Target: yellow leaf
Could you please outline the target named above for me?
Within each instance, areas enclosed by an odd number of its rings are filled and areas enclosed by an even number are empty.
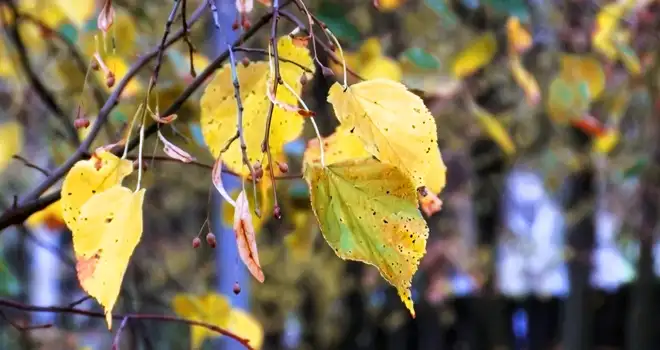
[[[478,121],[484,130],[495,143],[508,155],[513,155],[516,151],[515,145],[510,135],[498,120],[492,114],[480,107],[473,101],[470,101],[469,106],[472,113],[476,116]]]
[[[201,111],[200,124],[205,141],[214,157],[218,157],[221,150],[236,133],[237,109],[230,66],[225,65],[214,77],[206,89],[201,99]],[[265,168],[268,160],[262,155],[261,148],[266,127],[266,117],[270,103],[266,94],[269,75],[269,67],[267,62],[255,62],[246,67],[240,64],[236,67],[240,87],[241,99],[244,107],[243,118],[243,131],[246,142],[249,161],[253,164],[263,159]],[[299,114],[276,107],[273,112],[270,133],[270,146],[273,153],[281,153],[284,145],[298,137],[302,131],[304,120]],[[278,41],[278,50],[279,56],[313,70],[314,66],[308,50],[294,45],[289,36],[283,36]],[[239,142],[235,141],[221,157],[228,168],[244,176],[249,175],[249,169],[242,164],[242,155]],[[299,77],[305,72],[298,66],[290,62],[280,61],[280,71],[282,79],[300,96],[302,88]],[[298,99],[281,84],[277,90],[277,100],[290,105],[298,105]]]
[[[610,152],[619,142],[620,138],[620,133],[615,129],[608,129],[604,134],[599,136],[594,140],[593,145],[593,149],[597,152],[606,154]]]
[[[312,208],[320,226],[323,236],[339,257],[343,259],[363,262],[377,267],[381,275],[397,289],[399,296],[414,318],[415,314],[410,289],[412,279],[417,270],[419,262],[426,252],[426,243],[428,236],[428,228],[418,209],[417,193],[414,184],[405,172],[391,164],[381,163],[371,157],[332,164],[325,167],[307,163],[304,166],[304,177],[309,186]]]
[[[588,86],[590,95],[592,100],[598,99],[604,90],[605,84],[605,74],[601,64],[594,56],[571,54],[562,54],[560,57],[561,72],[560,73],[561,78],[568,82],[574,82],[585,81]]]
[[[380,160],[395,165],[412,177],[415,187],[430,186],[433,192],[439,192],[442,188],[436,188],[440,184],[444,185],[446,168],[442,162],[437,142],[437,133],[435,120],[420,98],[411,92],[402,84],[384,79],[375,79],[352,85],[345,92],[340,84],[336,83],[329,90],[328,100],[333,106],[336,116],[345,128],[354,129],[354,133],[360,138],[364,145],[365,150]]]
[[[240,309],[232,309],[229,317],[228,326],[228,330],[241,337],[249,340],[249,345],[253,348],[257,350],[262,348],[264,336],[264,331],[259,321],[247,312]]]
[[[66,21],[67,18],[62,10],[59,6],[52,6],[52,0],[21,0],[18,4],[18,8],[19,12],[27,13],[36,17],[52,28],[56,28],[61,24]]]
[[[340,124],[333,134],[323,139],[324,148],[325,164],[331,164],[351,159],[368,157],[370,154],[366,151],[362,142],[358,136],[348,128]],[[304,154],[304,162],[311,163],[321,164],[320,146],[317,138],[315,138],[310,140]]]
[[[532,74],[523,67],[519,54],[509,57],[509,64],[514,79],[524,92],[528,103],[531,106],[536,106],[540,100],[540,89],[536,80]]]
[[[103,306],[109,330],[112,326],[112,310],[119,295],[123,278],[131,256],[141,237],[143,229],[142,213],[145,189],[134,192],[120,185],[116,185],[91,197],[80,209],[80,214],[77,219],[77,224],[72,232],[74,250],[76,254],[77,262],[76,267],[78,278],[83,289]]]
[[[78,161],[70,170],[65,177],[62,186],[61,192],[62,212],[63,218],[70,230],[75,231],[78,222],[77,218],[80,213],[81,208],[94,194],[102,192],[122,182],[125,177],[132,173],[133,169],[133,165],[131,161],[119,158],[113,154],[104,150],[100,150],[95,153],[91,159]],[[95,247],[77,247],[76,250],[92,251]]]
[[[491,62],[497,51],[497,41],[494,32],[486,32],[468,44],[469,45],[456,56],[453,63],[453,73],[458,78],[463,78],[471,75]]]
[[[531,47],[533,41],[531,36],[522,26],[518,18],[519,17],[511,16],[507,21],[507,33],[509,44],[509,49],[510,53],[515,53],[519,54],[522,53]]]
[[[64,14],[78,27],[83,27],[87,20],[91,18],[95,12],[96,5],[94,0],[79,0],[75,1],[67,0],[55,0],[55,2],[59,7]]]
[[[61,201],[56,201],[45,208],[31,215],[26,221],[26,225],[31,228],[35,228],[44,223],[46,227],[53,230],[61,228],[65,226],[64,220],[62,216],[62,212]]]
[[[188,294],[177,294],[172,301],[174,312],[178,315],[185,318],[200,322],[208,323],[221,328],[228,328],[231,313],[230,304],[226,297],[217,293],[208,293],[204,295],[199,296]],[[201,326],[191,326],[191,349],[195,350],[201,348],[205,339],[210,338],[219,337],[218,333]]]
[[[405,2],[407,0],[375,0],[375,4],[378,9],[382,12],[391,12],[397,9],[402,6]]]
[[[3,172],[12,160],[13,155],[20,153],[23,146],[23,129],[22,125],[15,121],[12,121],[0,124],[0,173]]]
[[[395,81],[401,81],[403,73],[400,64],[395,60],[389,57],[383,55],[382,45],[379,38],[371,37],[364,41],[357,53],[353,53],[344,51],[344,56],[347,66],[354,71],[360,76],[366,80],[380,78],[389,79]],[[343,80],[343,65],[330,60],[330,67],[338,78]],[[349,73],[349,82],[357,80]],[[339,53],[336,49],[335,53],[339,58]]]

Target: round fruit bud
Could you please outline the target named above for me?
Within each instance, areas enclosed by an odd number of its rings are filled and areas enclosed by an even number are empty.
[[[250,62],[250,61],[247,57],[243,57],[241,60],[241,62],[245,68],[246,67],[249,66]]]
[[[282,173],[288,173],[289,169],[289,167],[287,163],[283,162],[276,161],[276,163],[279,169]]]
[[[91,61],[91,68],[96,71],[98,71],[100,68],[100,66],[96,58],[93,58]]]
[[[110,88],[114,86],[115,82],[115,77],[113,73],[109,71],[106,77],[106,85]]]
[[[74,127],[77,129],[87,128],[90,124],[90,121],[87,119],[83,117],[79,118],[76,118],[74,121]]]
[[[238,282],[235,282],[233,286],[233,292],[236,296],[237,295],[241,292],[241,290],[240,286]]]
[[[250,29],[251,25],[250,21],[246,18],[248,17],[244,17],[242,22],[242,26],[245,31],[246,29],[246,31]]]
[[[301,85],[306,85],[308,81],[308,79],[307,74],[303,73],[300,77],[300,79],[299,80]]]
[[[233,22],[232,26],[232,30],[234,30],[234,31],[238,29],[239,28],[239,24],[237,19],[236,21]]]
[[[277,205],[276,205],[273,210],[273,217],[278,220],[281,219],[282,215],[281,214],[281,208]]]
[[[201,243],[201,239],[199,237],[195,237],[192,242],[193,249],[194,247],[195,249],[200,247]]]
[[[212,248],[215,248],[217,244],[217,241],[215,236],[213,233],[209,232],[206,236],[206,240],[208,245]]]

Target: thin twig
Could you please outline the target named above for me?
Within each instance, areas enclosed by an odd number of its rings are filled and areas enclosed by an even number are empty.
[[[215,0],[207,0],[207,3],[212,13],[212,15],[216,29],[220,29],[220,23],[217,6],[216,7]]]
[[[182,23],[184,35],[184,40],[188,46],[190,66],[190,74],[193,78],[196,77],[196,73],[194,65],[194,53],[196,50],[190,39],[188,26],[187,21],[187,0],[182,0]]]
[[[18,19],[30,22],[38,26],[51,34],[65,45],[78,69],[81,73],[85,74],[88,68],[87,67],[86,61],[81,53],[78,49],[75,43],[72,42],[59,31],[50,27],[40,19],[30,14],[22,12],[18,14]],[[94,87],[93,92],[94,97],[99,107],[103,105],[107,98],[106,94],[100,87],[100,82],[93,76],[89,78],[94,80],[96,86]]]
[[[33,190],[21,199],[19,206],[24,206],[27,202],[35,200],[44,192],[50,188],[53,184],[63,177],[74,164],[83,157],[95,139],[102,127],[106,122],[112,110],[118,103],[121,94],[128,84],[146,64],[158,54],[158,47],[143,56],[130,68],[126,74],[118,84],[101,109],[87,137],[69,159],[63,164],[52,172],[50,176],[46,179]],[[164,46],[168,47],[183,37],[183,31],[179,30]],[[199,7],[190,22],[195,22],[202,16],[204,7]],[[1,215],[0,222],[4,222],[5,215]],[[179,104],[175,109],[180,108]],[[152,133],[156,131],[155,128]]]
[[[23,40],[18,28],[19,22],[15,20],[12,25],[8,26],[7,31],[10,38],[16,48],[21,68],[27,76],[30,83],[36,93],[49,110],[59,119],[66,131],[69,141],[76,146],[80,146],[80,139],[77,131],[70,119],[63,110],[57,103],[55,99],[42,82],[33,68],[26,48]],[[19,14],[14,2],[7,2],[13,18],[18,18]]]
[[[168,37],[177,12],[182,0],[175,0],[174,4],[168,17],[160,44],[158,48],[158,52],[157,56],[156,65],[147,90],[147,97],[149,96],[153,88],[156,84],[158,79],[160,70],[162,65],[162,60],[165,49],[165,45]],[[183,37],[187,39],[187,32],[184,28],[183,33]]]
[[[279,67],[279,59],[277,47],[277,27],[280,15],[279,0],[274,0],[272,4],[272,9],[273,17],[270,36],[269,40],[269,44],[272,48],[274,67],[273,77],[271,85],[273,98],[270,102],[269,108],[267,114],[265,132],[262,145],[262,152],[266,152],[269,166],[268,172],[271,179],[274,204],[274,213],[279,213],[279,207],[274,172],[274,166],[269,142],[270,136],[270,131],[275,104],[277,89],[281,79]]]
[[[152,320],[156,321],[182,323],[190,325],[203,327],[220,334],[234,339],[249,349],[253,349],[249,344],[249,340],[241,337],[230,331],[211,324],[199,321],[167,315],[133,313],[131,314],[113,314],[111,318],[124,320],[126,318],[140,320]],[[105,313],[90,311],[74,308],[57,306],[39,306],[26,304],[3,298],[0,298],[0,306],[30,312],[48,312],[70,314],[76,314],[99,318],[105,318]]]
[[[34,169],[40,172],[44,175],[46,176],[50,176],[50,172],[47,170],[31,162],[25,158],[17,154],[13,154],[12,158],[20,161],[27,167]]]
[[[309,34],[312,30],[307,28],[307,26],[289,12],[285,10],[280,10],[279,14],[297,26],[303,31]],[[329,58],[333,60],[336,64],[343,64],[342,60],[329,48],[327,44],[322,41],[315,36],[314,37],[314,41],[328,54]],[[346,67],[348,73],[349,73],[359,80],[363,81],[366,80],[349,67]]]
[[[51,176],[29,193],[16,207],[6,211],[0,216],[0,232],[8,226],[22,222],[33,213],[43,209],[60,198],[60,191],[39,197],[44,192],[65,175],[68,170],[79,160],[83,159],[89,147],[117,101],[119,95],[133,77],[148,61],[156,56],[158,50],[153,50],[134,64],[127,74],[119,83],[115,90],[99,113],[98,117],[88,137],[73,155],[61,166],[52,172]],[[179,96],[160,116],[167,116],[177,112],[196,90],[228,59],[229,53],[225,51],[209,64],[187,87]],[[254,35],[272,19],[273,13],[269,12],[256,21],[250,29],[243,34],[233,43],[233,47],[239,46]],[[152,135],[158,130],[158,124],[154,123],[145,130],[145,137]],[[204,7],[200,7],[194,14],[190,22],[194,22],[203,14]],[[182,30],[173,36],[168,42],[168,46],[183,36]],[[138,138],[133,138],[127,145],[130,151],[138,145]],[[286,1],[281,7],[285,6],[290,2]],[[115,154],[121,152],[117,150]]]
[[[73,302],[68,305],[69,308],[73,308],[92,298],[91,296],[87,295],[83,297],[82,297],[77,300]],[[75,262],[74,265],[75,267]]]
[[[0,311],[0,317],[2,318],[18,331],[20,332],[24,332],[32,330],[50,328],[54,325],[50,323],[39,325],[23,326],[16,323],[9,318],[4,312]]]
[[[239,140],[243,163],[247,166],[250,171],[250,175],[252,179],[254,199],[254,209],[257,217],[260,217],[259,208],[257,200],[257,190],[256,183],[257,181],[253,164],[250,161],[247,152],[247,147],[243,127],[243,111],[244,109],[240,95],[240,86],[237,73],[236,62],[233,49],[231,45],[227,45],[227,50],[229,51],[230,65],[235,96],[237,107],[237,132]]]
[[[257,53],[263,55],[270,56],[268,55],[272,56],[273,55],[268,53],[268,50],[257,48],[238,47],[233,50],[239,52],[253,53]],[[296,61],[285,58],[279,57],[279,61],[281,62],[285,62],[290,63],[298,67],[308,73],[313,73],[313,70]]]
[[[128,322],[129,318],[130,317],[125,316],[122,321],[113,341],[112,346],[112,350],[119,350],[119,346],[121,338],[121,334],[123,330],[126,326]]]

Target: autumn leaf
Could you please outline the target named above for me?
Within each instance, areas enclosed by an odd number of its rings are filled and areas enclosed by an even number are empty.
[[[48,228],[52,230],[62,229],[66,225],[62,216],[62,212],[61,201],[58,200],[45,208],[31,215],[26,221],[26,225],[31,228],[35,228],[43,224]]]
[[[559,124],[564,124],[574,119],[579,118],[587,112],[590,106],[591,100],[591,92],[587,81],[568,81],[557,75],[551,82],[548,93],[548,98],[546,102],[546,109],[551,120]]]
[[[256,242],[255,231],[252,222],[249,205],[245,192],[241,191],[236,201],[233,226],[234,233],[236,238],[239,255],[251,274],[260,282],[264,283],[264,275],[260,265]]]
[[[0,124],[0,141],[0,173],[3,172],[12,160],[13,155],[20,153],[23,146],[23,128],[20,123],[13,121]]]
[[[563,54],[560,57],[560,77],[565,81],[571,83],[579,83],[583,81],[586,82],[589,90],[590,98],[593,100],[598,99],[602,93],[605,87],[605,74],[601,64],[595,57],[589,55]]]
[[[95,194],[100,193],[120,183],[127,176],[133,172],[133,165],[131,161],[125,159],[121,159],[109,152],[102,150],[97,152],[88,160],[82,160],[77,162],[70,170],[65,177],[63,183],[61,191],[62,213],[64,220],[69,228],[73,231],[76,229],[82,206]],[[83,250],[87,251],[95,247],[84,247]]]
[[[242,338],[248,339],[250,347],[258,350],[262,348],[264,337],[264,331],[262,326],[256,318],[242,309],[235,308],[230,311],[228,326],[228,330]]]
[[[366,80],[381,78],[388,79],[399,82],[402,78],[402,70],[399,63],[395,60],[384,55],[380,39],[376,37],[372,37],[365,40],[356,53],[344,51],[344,58],[347,66],[354,71],[361,77]],[[332,61],[329,62],[330,67],[338,78],[343,76],[343,64]],[[349,74],[348,79],[351,82],[356,82],[356,78]],[[336,49],[335,53],[338,57],[339,53]]]
[[[351,159],[368,157],[370,154],[366,151],[362,142],[353,130],[341,125],[339,125],[333,134],[323,139],[325,164],[331,164]],[[318,139],[311,139],[308,143],[303,156],[304,162],[321,164],[320,145]]]
[[[83,289],[103,306],[109,330],[112,325],[112,310],[119,295],[123,278],[131,256],[141,237],[143,229],[142,213],[145,189],[134,192],[120,185],[116,185],[91,197],[80,209],[80,214],[77,219],[77,224],[72,230],[73,241],[77,262],[76,267],[78,278]]]
[[[237,109],[230,67],[226,64],[214,77],[206,89],[201,99],[201,112],[200,123],[204,139],[214,157],[218,157],[221,150],[236,133]],[[240,87],[241,99],[244,107],[243,120],[243,132],[246,142],[248,159],[252,164],[262,160],[261,146],[266,128],[266,117],[270,103],[266,93],[269,70],[268,62],[261,61],[251,63],[246,67],[240,64],[236,68]],[[273,112],[270,133],[270,142],[271,152],[276,154],[281,153],[284,145],[298,137],[302,131],[304,120],[298,113],[276,108]],[[307,49],[295,46],[289,36],[283,36],[278,41],[278,57],[295,62],[313,71],[314,65]],[[304,72],[298,65],[281,60],[279,65],[282,79],[298,94],[302,92],[300,77]],[[239,142],[234,142],[221,157],[228,168],[244,176],[249,175],[250,171],[243,164]],[[298,105],[298,100],[287,88],[281,87],[277,90],[277,100],[290,105]]]
[[[173,299],[172,303],[174,312],[179,316],[188,319],[200,322],[211,324],[221,328],[227,328],[231,317],[231,309],[230,304],[225,296],[217,293],[208,293],[200,296],[189,294],[177,294]],[[218,333],[204,327],[192,325],[191,328],[191,349],[195,350],[200,349],[206,339],[209,338],[219,337]]]
[[[497,51],[497,41],[494,32],[486,32],[469,43],[467,47],[460,52],[454,59],[453,67],[452,69],[454,76],[460,79],[471,75],[491,62]]]
[[[512,138],[502,124],[498,121],[496,117],[476,104],[475,100],[470,100],[468,103],[468,107],[471,112],[477,119],[480,125],[489,137],[509,156],[515,154],[516,148]]]
[[[525,68],[522,64],[521,59],[519,55],[514,55],[509,58],[509,65],[514,79],[524,92],[528,103],[531,106],[536,106],[540,100],[541,96],[540,89],[536,80],[532,74],[528,71]]]
[[[124,59],[117,55],[109,55],[104,57],[100,64],[102,69],[94,72],[99,80],[100,81],[106,82],[110,71],[114,78],[114,84],[111,86],[105,83],[101,85],[109,92],[113,91],[119,83],[125,76],[128,72],[129,66]],[[144,85],[137,79],[131,79],[122,92],[121,97],[128,97],[135,96],[140,91],[144,89]]]
[[[417,194],[415,186],[407,175],[394,165],[380,162],[372,158],[364,158],[334,164],[324,167],[309,163],[305,164],[304,175],[310,190],[312,208],[320,226],[323,236],[339,257],[346,260],[360,261],[377,267],[383,277],[396,288],[401,299],[414,318],[415,314],[410,291],[412,277],[416,272],[420,260],[426,252],[426,241],[428,237],[428,228],[418,209]]]
[[[530,34],[522,26],[518,17],[512,16],[507,21],[507,34],[509,49],[510,54],[522,54],[531,47],[533,40]]]
[[[384,79],[375,79],[354,84],[345,90],[338,82],[330,88],[328,100],[333,106],[335,114],[343,126],[348,129],[353,129],[364,145],[365,150],[380,160],[397,166],[410,175],[416,187],[427,186],[432,192],[439,193],[445,185],[446,168],[442,160],[437,142],[437,132],[434,118],[419,97],[407,90],[405,86],[399,83]]]

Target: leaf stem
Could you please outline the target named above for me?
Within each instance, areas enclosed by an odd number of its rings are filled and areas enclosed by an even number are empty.
[[[266,152],[269,166],[268,172],[271,179],[274,202],[274,208],[279,208],[274,171],[274,166],[269,142],[272,119],[275,106],[274,100],[276,99],[277,89],[282,79],[281,78],[279,67],[279,58],[276,39],[277,37],[277,28],[280,15],[280,9],[279,0],[273,0],[272,7],[273,16],[270,36],[269,41],[269,47],[272,48],[273,68],[272,90],[273,100],[271,100],[267,114],[265,133],[262,145],[262,152]]]
[[[343,50],[338,40],[332,32],[326,27],[324,32],[328,33],[333,40],[339,51],[341,60],[342,61],[343,71],[343,84],[344,90],[345,92],[347,88],[348,90],[347,77],[347,71],[346,62],[344,57]]]
[[[256,175],[254,167],[250,161],[247,152],[247,146],[246,144],[243,126],[243,111],[244,109],[240,95],[240,86],[237,74],[236,60],[234,54],[233,46],[229,44],[227,46],[229,54],[231,72],[234,89],[234,93],[237,106],[237,134],[239,139],[241,152],[242,152],[242,161],[249,169],[252,181],[254,193],[255,212],[259,218],[260,216],[257,210],[257,196]],[[244,188],[244,181],[243,186]]]

